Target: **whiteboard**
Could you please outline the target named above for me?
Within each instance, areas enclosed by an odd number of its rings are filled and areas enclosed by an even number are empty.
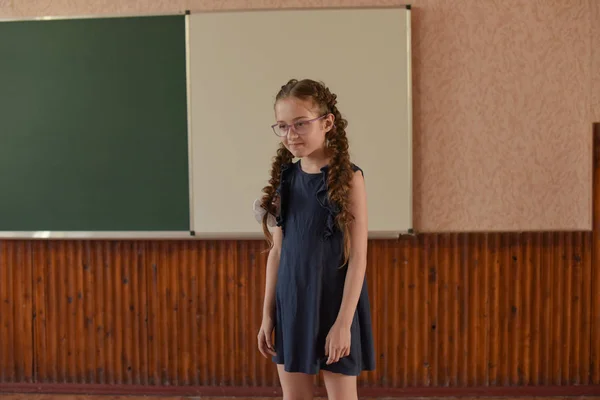
[[[402,8],[321,9],[208,12],[188,15],[188,84],[189,94],[191,213],[192,230],[197,237],[232,238],[262,237],[262,228],[253,215],[253,204],[270,177],[270,166],[280,140],[270,129],[275,120],[273,106],[276,93],[290,78],[322,80],[338,97],[338,108],[349,123],[347,128],[352,162],[364,169],[367,194],[370,237],[396,236],[412,230],[412,127],[410,9]]]

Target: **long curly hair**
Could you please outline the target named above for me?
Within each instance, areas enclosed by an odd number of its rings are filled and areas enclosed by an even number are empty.
[[[319,109],[322,114],[331,113],[335,118],[333,127],[326,135],[325,147],[327,155],[330,159],[328,177],[328,199],[339,208],[339,212],[336,217],[336,224],[344,235],[344,265],[348,262],[350,250],[350,231],[349,227],[354,218],[350,211],[349,196],[353,171],[350,160],[348,139],[346,134],[347,120],[343,118],[337,107],[337,95],[331,92],[324,83],[308,79],[299,80],[291,78],[278,92],[275,102],[285,98],[292,97],[302,100],[311,100]],[[273,160],[269,184],[263,188],[261,207],[273,215],[277,215],[280,201],[277,197],[276,189],[279,185],[282,164],[290,163],[293,159],[292,153],[281,144]],[[273,239],[267,225],[268,214],[265,214],[262,221],[263,231],[271,248],[273,245]]]

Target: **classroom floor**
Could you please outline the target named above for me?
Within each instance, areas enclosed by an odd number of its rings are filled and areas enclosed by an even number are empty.
[[[130,396],[98,395],[79,395],[35,394],[0,394],[0,399],[5,400],[281,400],[281,397],[201,397],[193,396],[189,397],[173,396],[168,397],[154,396]],[[588,397],[581,396],[571,397],[560,396],[556,397],[525,397],[521,398],[513,397],[469,397],[459,398],[462,400],[472,400],[476,399],[495,400],[534,400],[532,399],[541,400],[573,399],[590,400],[600,400],[600,396]],[[422,400],[425,398],[390,397],[384,398],[361,398],[361,400],[415,400],[417,399]],[[456,398],[446,398],[426,398],[428,400],[456,400]],[[319,397],[314,400],[326,400],[326,398]]]

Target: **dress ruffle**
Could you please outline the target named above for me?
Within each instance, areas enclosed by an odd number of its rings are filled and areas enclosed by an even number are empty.
[[[323,238],[327,239],[333,235],[336,229],[335,219],[340,210],[337,205],[330,201],[328,194],[328,173],[329,169],[327,165],[321,169],[322,175],[322,179],[321,183],[316,192],[316,197],[319,204],[326,210],[328,214],[324,230]]]
[[[337,205],[330,201],[328,194],[328,176],[329,168],[327,165],[321,168],[322,176],[320,184],[316,191],[316,198],[318,202],[328,213],[325,224],[323,234],[323,239],[325,240],[331,237],[335,232],[337,228],[335,218],[340,211]],[[280,204],[278,215],[276,217],[277,226],[281,227],[284,233],[285,227],[285,215],[287,203],[287,195],[289,191],[289,181],[288,177],[292,167],[295,164],[285,164],[281,165],[280,184],[276,191],[279,196]],[[297,169],[300,166],[296,165]]]
[[[287,199],[289,191],[289,179],[290,167],[294,164],[282,164],[281,167],[280,178],[280,182],[278,187],[276,190],[279,202],[277,215],[275,217],[276,221],[276,225],[282,229],[282,233],[285,234],[285,215],[287,203]]]

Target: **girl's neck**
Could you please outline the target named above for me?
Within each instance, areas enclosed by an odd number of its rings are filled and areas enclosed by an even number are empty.
[[[319,173],[323,167],[329,163],[329,159],[323,156],[321,157],[317,157],[310,155],[312,156],[305,157],[301,159],[301,167],[304,172],[309,173]]]

